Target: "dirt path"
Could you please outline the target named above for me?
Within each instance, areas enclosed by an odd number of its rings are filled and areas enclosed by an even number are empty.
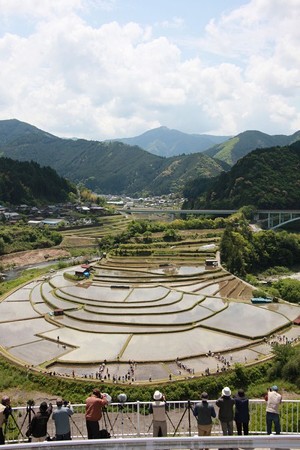
[[[0,264],[3,268],[7,268],[12,266],[16,267],[25,266],[51,260],[53,260],[65,257],[69,257],[70,253],[66,250],[59,248],[47,248],[45,249],[40,249],[28,251],[19,252],[3,255],[0,258]]]

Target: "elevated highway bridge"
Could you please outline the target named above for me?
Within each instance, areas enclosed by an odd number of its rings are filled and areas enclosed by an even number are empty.
[[[174,217],[184,215],[200,215],[222,217],[231,215],[237,212],[239,209],[215,209],[211,210],[205,209],[181,209],[183,210],[164,208],[139,208],[131,207],[133,208],[122,209],[118,209],[119,212],[123,214],[130,214],[153,215],[166,214]],[[300,220],[300,210],[279,210],[271,209],[267,210],[259,209],[254,212],[254,218],[256,222],[264,224],[264,228],[271,229],[276,229],[286,224]]]

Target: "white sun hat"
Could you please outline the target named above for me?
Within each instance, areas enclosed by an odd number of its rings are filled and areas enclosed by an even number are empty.
[[[157,390],[154,392],[153,399],[157,401],[158,401],[159,399],[160,401],[163,396],[161,392]]]
[[[222,396],[231,396],[231,391],[229,387],[224,387],[222,391]]]

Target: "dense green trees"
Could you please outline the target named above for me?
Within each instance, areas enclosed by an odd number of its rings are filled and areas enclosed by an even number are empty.
[[[220,248],[222,261],[231,272],[238,275],[243,276],[247,273],[256,273],[275,266],[291,266],[300,262],[300,235],[289,233],[285,231],[276,231],[271,230],[252,233],[244,216],[241,215],[228,222],[221,241]]]
[[[272,287],[274,291],[273,291],[276,296],[283,298],[289,302],[298,303],[300,304],[300,281],[293,279],[289,278],[285,278],[273,283]]]
[[[279,344],[275,344],[272,349],[274,357],[273,363],[270,369],[268,374],[270,379],[275,378],[282,378],[287,381],[294,383],[300,388],[300,346],[295,347],[290,344],[281,345]]]
[[[40,228],[38,227],[34,228],[30,226],[18,224],[20,225],[0,226],[0,254],[11,253],[11,252],[29,250],[40,248],[48,248],[60,244],[62,240],[61,234],[57,231],[51,230],[47,227]]]
[[[183,208],[201,209],[226,208],[239,208],[245,205],[253,205],[257,208],[264,209],[270,208],[281,209],[300,209],[300,185],[299,181],[300,159],[300,141],[286,147],[275,147],[255,150],[238,161],[230,171],[222,173],[214,179],[204,181],[199,178],[187,183],[184,190],[184,195],[187,200]]]
[[[76,189],[74,185],[58,175],[54,170],[49,167],[40,167],[36,162],[23,162],[17,161],[7,158],[0,158],[0,202],[17,205],[24,203],[33,205],[37,204],[54,203],[67,201],[71,192],[75,193]]]

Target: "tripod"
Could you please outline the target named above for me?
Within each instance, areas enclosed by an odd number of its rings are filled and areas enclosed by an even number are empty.
[[[21,425],[21,429],[22,429],[26,421],[26,420],[28,416],[28,427],[30,426],[32,418],[32,412],[34,416],[35,414],[35,412],[33,408],[32,407],[34,403],[32,401],[28,401],[27,403],[26,410],[26,414],[23,421]],[[29,436],[29,442],[31,442],[31,438]]]
[[[124,411],[125,405],[122,403],[121,402],[118,406],[119,410],[117,415],[116,417],[113,426],[117,421],[120,413],[121,411],[121,429],[122,437],[123,439],[124,431]],[[129,421],[130,421],[133,426],[135,430],[137,430],[132,420],[128,414],[126,416]]]
[[[26,414],[23,421],[21,425],[21,429],[22,429],[24,425],[27,418],[28,416],[28,425],[30,425],[32,418],[32,412],[34,416],[35,414],[35,412],[32,407],[32,404],[28,402],[26,408]]]
[[[114,437],[114,433],[113,426],[110,419],[108,415],[108,413],[106,408],[104,408],[103,411],[103,418],[106,430],[108,428],[107,426],[107,422],[109,423],[110,427],[110,431],[111,431]]]
[[[175,427],[167,411],[166,410],[166,415],[168,419],[174,430],[175,432]]]
[[[188,422],[189,436],[191,436],[191,410],[193,410],[191,404],[190,400],[188,400],[187,404],[184,411],[176,428],[174,431],[173,437],[174,436],[175,436],[184,417],[187,411],[188,411]]]
[[[7,422],[6,421],[4,435],[5,437],[7,430],[11,430],[11,431],[15,430],[15,428],[19,431],[18,432],[17,439],[21,433],[22,438],[25,439],[25,437],[21,430],[22,426],[20,428],[11,410],[10,410],[8,415]],[[9,418],[11,418],[13,422],[14,426],[13,428],[10,428],[9,425],[8,420],[9,422]]]
[[[69,417],[72,423],[79,433],[84,440],[84,437],[80,429],[76,423],[70,415]]]

